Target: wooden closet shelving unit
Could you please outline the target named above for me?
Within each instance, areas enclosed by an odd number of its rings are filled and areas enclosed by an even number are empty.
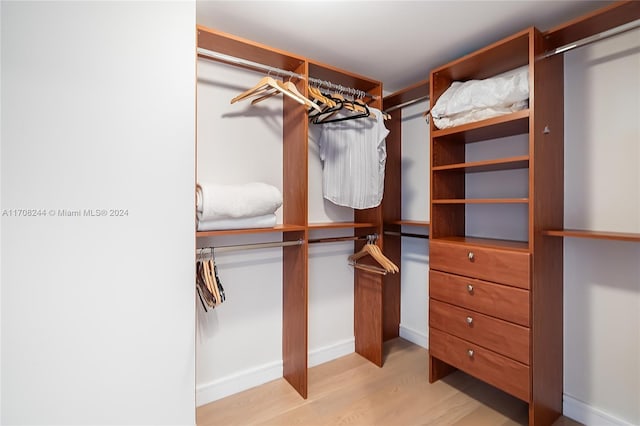
[[[432,383],[457,367],[529,403],[530,424],[550,424],[562,411],[562,241],[543,237],[541,230],[563,224],[563,64],[561,56],[535,61],[545,50],[542,34],[534,28],[529,28],[432,71],[430,76],[433,105],[452,82],[487,78],[524,65],[528,65],[530,84],[530,108],[522,111],[442,130],[431,123],[431,195],[429,376]],[[495,209],[510,204],[528,205],[527,241],[515,241],[467,235],[466,220],[472,212],[465,207],[472,204],[493,204]],[[516,169],[528,170],[528,197],[510,198],[467,198],[466,183],[479,174]],[[514,157],[494,158],[482,161],[467,161],[466,145],[516,135],[528,135],[528,154]],[[514,300],[507,310],[495,304],[495,298],[505,296]],[[514,323],[513,315],[527,320]]]
[[[384,110],[395,107],[388,125],[385,195],[381,207],[354,212],[354,222],[308,223],[308,123],[305,107],[285,97],[283,101],[283,225],[266,229],[197,232],[196,237],[269,233],[281,233],[283,241],[308,240],[309,231],[352,229],[357,237],[374,232],[382,237],[384,230],[400,232],[403,226],[419,226],[430,230],[430,332],[429,381],[438,380],[458,367],[529,403],[529,424],[551,424],[562,410],[562,302],[563,244],[562,236],[640,241],[640,234],[563,229],[563,63],[561,54],[543,59],[545,52],[638,19],[640,1],[622,1],[543,33],[531,27],[432,71],[429,78],[384,98]],[[430,222],[401,219],[401,104],[428,97],[433,105],[454,80],[483,79],[528,64],[530,76],[530,109],[449,129],[430,128]],[[366,271],[355,270],[354,320],[356,351],[378,365],[383,364],[383,341],[398,336],[400,316],[400,273],[383,277]],[[283,352],[284,376],[305,399],[307,392],[308,245],[283,247]],[[198,47],[355,88],[377,97],[370,105],[382,109],[382,83],[296,55],[198,25]],[[516,241],[466,236],[465,223],[466,205],[475,204],[507,205],[515,203],[528,205],[527,240]],[[528,198],[500,198],[468,199],[465,194],[465,178],[478,174],[517,169],[528,170]],[[465,145],[515,135],[528,135],[528,154],[480,161],[466,161]],[[396,264],[401,264],[401,236],[384,237],[385,254]],[[308,94],[305,80],[291,79],[302,94]],[[472,330],[466,317],[470,315],[478,328]],[[364,243],[356,241],[356,251]]]
[[[306,107],[284,96],[283,101],[283,223],[272,228],[207,231],[196,232],[196,238],[221,236],[281,233],[283,241],[308,241],[309,231],[344,229],[353,229],[356,237],[376,232],[380,237],[378,244],[382,245],[382,207],[354,211],[354,222],[308,223],[308,119]],[[382,100],[382,84],[377,81],[271,47],[202,26],[197,26],[197,46],[206,50],[295,73],[304,77],[290,79],[304,96],[308,95],[307,78],[312,77],[366,92],[371,98],[370,106],[381,108]],[[306,399],[308,392],[307,368],[308,350],[308,244],[283,247],[283,377]],[[382,366],[382,276],[354,268],[354,330],[356,351],[379,366]],[[241,65],[222,59],[215,59],[221,62],[260,71],[249,65]],[[356,241],[354,245],[357,251],[364,242]]]
[[[545,53],[628,23],[640,18],[640,1],[621,1],[542,33],[532,27],[434,70],[428,78],[384,98],[385,110],[421,99],[428,94],[432,105],[454,80],[484,79],[525,64],[529,65],[531,96],[529,109],[448,129],[430,128],[431,157],[430,176],[431,193],[430,254],[430,381],[438,380],[457,368],[473,374],[529,403],[529,424],[550,425],[562,412],[562,304],[563,246],[561,237],[592,238],[640,242],[640,233],[632,233],[563,229],[563,65],[562,54],[543,59]],[[501,204],[522,203],[528,206],[526,241],[517,241],[474,237],[465,233],[466,206],[474,203]],[[401,194],[401,111],[397,109],[391,113],[390,135],[387,139],[387,179],[385,183],[384,228],[398,229],[403,225],[414,225],[400,220]],[[473,179],[475,174],[517,169],[528,170],[527,199],[467,199],[465,192],[465,179]],[[528,135],[528,154],[480,161],[466,161],[465,149],[466,145],[516,135]],[[386,252],[394,251],[394,261],[401,256],[399,237],[387,237]],[[478,327],[470,333],[468,319]]]
[[[529,403],[529,424],[550,424],[562,413],[562,300],[563,250],[562,239],[549,237],[562,236],[640,241],[639,234],[570,230],[563,230],[563,87],[564,83],[562,54],[544,57],[546,52],[637,19],[640,11],[638,2],[620,2],[542,34],[534,28],[523,31],[431,72],[431,99],[434,104],[453,81],[485,78],[528,63],[530,78],[530,109],[441,131],[431,125],[431,179],[430,336],[430,381],[438,380],[457,367]],[[528,203],[527,241],[507,241],[466,236],[466,204],[495,202],[502,204]],[[512,169],[528,169],[528,199],[467,199],[465,193],[465,180],[475,178],[473,174]],[[465,145],[520,134],[528,134],[529,155],[475,162],[465,161]],[[500,299],[511,301],[509,306],[497,306]],[[505,338],[495,334],[498,325],[507,327],[500,332]]]

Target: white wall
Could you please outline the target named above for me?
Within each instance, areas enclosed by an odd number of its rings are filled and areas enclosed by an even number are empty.
[[[640,232],[640,84],[640,29],[565,53],[565,227],[623,232]],[[564,271],[564,358],[565,414],[588,424],[606,424],[610,422],[640,424],[640,243],[565,238]]]
[[[2,2],[2,85],[1,170],[2,248],[2,419],[2,424],[168,424],[195,424],[193,220],[194,202],[195,4],[187,2]],[[127,209],[128,217],[92,217],[81,214],[84,209]],[[47,217],[11,217],[11,209],[43,209]],[[62,217],[57,209],[81,210],[80,216]]]

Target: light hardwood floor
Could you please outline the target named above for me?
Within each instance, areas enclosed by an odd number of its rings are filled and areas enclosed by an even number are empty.
[[[307,400],[302,399],[284,379],[279,379],[197,408],[197,424],[201,426],[210,425],[392,425],[456,425],[460,426],[505,425],[527,425],[527,404],[459,371],[434,384],[429,384],[427,378],[427,351],[422,348],[399,338],[387,342],[385,346],[385,365],[380,369],[355,353],[309,369],[309,392]],[[554,426],[574,426],[580,424],[563,417],[556,422]]]

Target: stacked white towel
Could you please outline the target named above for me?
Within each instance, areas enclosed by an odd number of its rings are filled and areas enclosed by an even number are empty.
[[[238,229],[275,226],[276,220],[275,211],[282,206],[282,194],[279,189],[269,184],[255,182],[246,184],[226,185],[211,183],[198,183],[197,188],[197,208],[198,230]]]

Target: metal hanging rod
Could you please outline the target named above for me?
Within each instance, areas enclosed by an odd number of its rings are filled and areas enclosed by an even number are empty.
[[[292,77],[308,81],[319,87],[324,87],[355,96],[356,97],[368,97],[374,99],[379,99],[379,96],[371,95],[364,91],[348,87],[328,81],[312,78],[308,78],[304,75],[251,61],[244,59],[198,47],[197,50],[198,55],[213,59],[262,71],[288,77]]]
[[[384,112],[388,113],[397,109],[403,108],[425,100],[429,100],[429,95],[425,95],[402,103],[397,105],[395,105],[384,110]]]
[[[204,56],[208,58],[214,59],[233,64],[247,67],[264,71],[268,73],[273,73],[281,76],[294,77],[299,79],[306,80],[306,76],[291,71],[285,70],[251,61],[239,58],[198,47],[197,50],[198,55]]]
[[[630,22],[600,33],[557,48],[551,51],[545,52],[540,59],[548,58],[557,54],[562,53],[602,40],[633,30],[640,27],[640,19]]]
[[[401,232],[393,231],[384,231],[384,235],[398,236],[416,238],[425,239],[429,239],[429,235],[412,233]]]
[[[365,91],[344,86],[336,83],[311,77],[309,77],[308,82],[321,89],[321,88],[325,87],[329,89],[336,90],[339,92],[349,94],[355,97],[360,98],[368,97],[372,99],[379,99],[379,96],[369,94]]]
[[[332,237],[327,238],[315,239],[309,239],[307,244],[326,243],[343,242],[347,241],[370,240],[376,241],[378,234],[368,234],[370,235],[358,236]]]
[[[208,251],[218,253],[223,252],[244,250],[257,249],[267,248],[282,247],[300,245],[304,244],[305,241],[302,239],[293,241],[275,242],[260,243],[256,243],[240,245],[234,245],[214,247],[208,247],[198,248],[198,254],[204,254]]]

